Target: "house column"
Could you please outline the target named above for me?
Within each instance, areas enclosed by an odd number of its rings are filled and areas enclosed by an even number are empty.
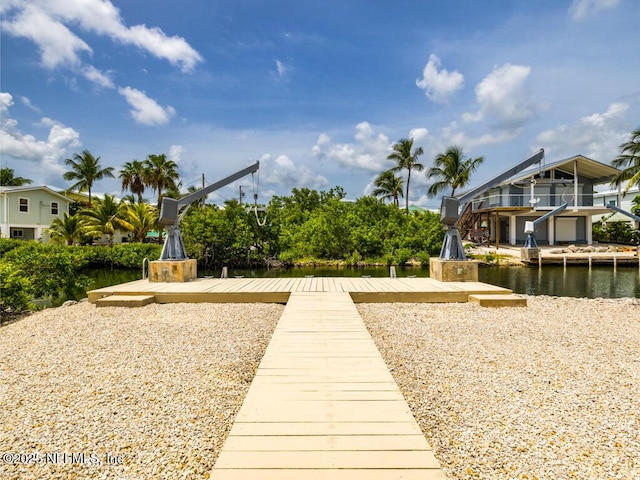
[[[4,191],[3,197],[4,195],[3,212],[3,219],[4,221],[2,227],[2,233],[1,231],[3,237],[10,238],[9,206],[8,204],[9,200],[8,193]]]
[[[549,245],[554,245],[555,241],[555,219],[552,215],[547,221],[548,227],[548,233]]]
[[[517,227],[516,216],[514,215],[510,215],[509,218],[509,242],[512,246],[517,244]]]
[[[593,224],[592,215],[590,214],[585,217],[586,223],[586,236],[587,244],[590,245],[593,243],[592,235],[593,231]]]
[[[619,186],[618,184],[617,202],[616,206],[620,208],[621,208],[622,198],[623,200],[622,189],[622,184],[620,184]],[[605,207],[606,205],[606,198],[605,200]]]
[[[578,208],[577,208],[580,203],[579,195],[578,180],[578,161],[574,159],[574,211],[578,211]]]

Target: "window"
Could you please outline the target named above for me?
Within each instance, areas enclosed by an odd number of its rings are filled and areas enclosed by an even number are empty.
[[[24,234],[22,229],[12,229],[12,237],[15,238],[23,238]]]
[[[19,211],[21,212],[28,213],[29,209],[28,203],[28,199],[24,198],[20,198],[19,201]]]
[[[58,202],[52,202],[51,205],[51,214],[54,215],[58,215]]]

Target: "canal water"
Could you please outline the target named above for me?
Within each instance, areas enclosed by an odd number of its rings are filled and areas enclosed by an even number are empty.
[[[565,269],[561,266],[543,266],[543,268],[522,266],[504,267],[479,267],[479,281],[501,286],[522,294],[596,298],[612,298],[631,297],[640,298],[640,271],[638,267],[620,266],[616,269],[610,266],[570,266]],[[365,268],[325,267],[299,267],[290,269],[229,269],[229,277],[298,277],[313,276],[317,277],[340,276],[359,277],[363,276],[380,277],[389,277],[389,269],[385,267]],[[140,279],[141,270],[94,270],[85,272],[92,280],[89,290]],[[420,277],[429,277],[429,268],[396,267],[397,275],[401,277],[413,276]],[[212,271],[200,270],[198,275],[216,278],[220,276],[220,271]],[[81,298],[85,296],[85,292],[77,292],[76,297]]]

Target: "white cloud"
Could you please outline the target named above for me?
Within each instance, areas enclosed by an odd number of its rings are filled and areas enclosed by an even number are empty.
[[[279,60],[276,60],[276,69],[278,78],[282,79],[286,78],[286,77],[289,72],[291,67],[290,67]]]
[[[513,65],[509,63],[502,66],[496,66],[493,71],[478,84],[475,89],[477,101],[480,107],[476,113],[464,113],[462,117],[464,122],[473,122],[486,121],[501,128],[509,130],[517,129],[534,117],[536,108],[529,96],[526,86],[526,82],[531,70],[530,66]]]
[[[445,68],[440,69],[441,65],[440,59],[436,54],[431,54],[428,62],[423,69],[423,75],[421,79],[416,80],[416,85],[425,91],[426,96],[431,100],[438,103],[447,103],[449,97],[464,86],[464,76],[457,71],[449,72]]]
[[[12,105],[13,107],[13,99],[12,95],[6,92],[0,92],[0,112],[3,113],[7,112]]]
[[[411,130],[409,134],[409,138],[411,138],[417,143],[427,138],[429,134],[429,133],[428,129],[424,128],[416,128]]]
[[[171,145],[169,149],[168,159],[173,161],[177,164],[180,165],[183,161],[182,157],[184,150],[183,146],[179,145]]]
[[[178,165],[178,169],[182,179],[185,184],[182,188],[186,188],[193,185],[199,188],[202,186],[201,179],[201,171],[197,163],[186,156],[186,149],[181,145],[176,145],[174,144],[169,147],[168,155],[168,159],[173,161]]]
[[[312,150],[314,156],[320,159],[327,159],[335,161],[341,165],[374,172],[378,172],[388,167],[386,157],[390,149],[390,144],[388,136],[382,133],[375,133],[371,125],[367,122],[361,122],[356,127],[356,132],[354,136],[356,142],[352,143],[332,143],[330,137],[326,134],[321,134]]]
[[[115,88],[115,85],[109,74],[102,72],[91,65],[86,65],[81,68],[81,72],[84,77],[91,82],[100,87],[110,89]]]
[[[193,70],[195,66],[203,60],[200,54],[194,49],[181,37],[176,36],[168,37],[158,28],[149,28],[143,25],[139,25],[123,30],[121,35],[113,35],[115,39],[125,43],[130,43],[146,50],[156,57],[165,59],[173,65],[180,66],[183,72],[188,72]]]
[[[619,154],[619,145],[626,140],[630,127],[629,123],[626,117],[629,105],[624,103],[612,103],[604,113],[596,113],[583,117],[573,124],[569,125],[561,125],[553,129],[546,130],[540,133],[537,138],[538,143],[544,147],[546,151],[557,157],[582,154],[601,162],[608,163]]]
[[[31,135],[24,135],[19,131],[17,122],[8,116],[9,109],[13,104],[12,96],[7,93],[0,93],[0,111],[2,111],[2,124],[0,130],[0,155],[6,156],[35,163],[43,181],[48,180],[58,180],[67,169],[60,162],[68,153],[70,149],[81,145],[79,133],[72,128],[46,117],[42,118],[39,125],[48,128],[49,132],[46,140],[39,140]]]
[[[327,178],[322,175],[316,173],[308,167],[304,165],[295,164],[287,155],[281,155],[275,158],[268,154],[264,154],[260,159],[260,181],[261,185],[271,185],[281,187],[285,187],[289,189],[295,187],[306,187],[314,189],[320,189],[325,187],[329,184]]]
[[[503,144],[512,140],[518,136],[520,132],[519,130],[495,130],[494,132],[475,135],[472,135],[462,130],[460,125],[455,121],[443,128],[441,132],[440,139],[445,143],[439,147],[444,149],[446,145],[457,145],[463,147],[463,149],[468,150],[478,147]]]
[[[40,108],[35,105],[32,104],[30,99],[29,98],[25,96],[21,96],[20,99],[23,105],[24,105],[28,108],[38,113],[41,111]]]
[[[22,0],[5,9],[5,19],[2,23],[4,28],[10,33],[30,39],[38,45],[41,51],[43,64],[48,68],[54,68],[61,65],[78,65],[80,52],[91,52],[91,48],[81,39],[67,28],[66,24],[77,25],[84,31],[108,36],[113,40],[126,45],[133,45],[146,51],[155,57],[163,59],[187,72],[191,70],[203,60],[200,54],[188,44],[184,38],[177,36],[167,36],[160,28],[141,25],[125,26],[119,11],[109,0]],[[6,13],[11,11],[17,11],[13,18]]]
[[[28,38],[38,46],[41,54],[41,61],[44,67],[51,69],[61,66],[70,67],[76,67],[80,65],[80,54],[84,52],[92,53],[90,46],[68,29],[65,25],[53,18],[36,5],[26,4],[12,20],[2,20],[2,26],[5,31],[13,35]]]
[[[175,115],[175,111],[172,106],[162,107],[156,101],[150,98],[143,92],[131,87],[125,87],[117,90],[126,100],[133,109],[130,112],[135,121],[144,125],[162,125],[168,123],[171,117]]]
[[[592,16],[603,10],[612,9],[619,5],[619,0],[573,0],[573,1],[569,9],[569,15],[573,20],[578,21],[590,16]]]

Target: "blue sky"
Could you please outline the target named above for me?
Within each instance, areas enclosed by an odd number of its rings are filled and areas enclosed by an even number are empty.
[[[180,2],[160,0],[4,0],[2,4],[0,164],[38,183],[63,188],[64,160],[87,148],[104,164],[119,169],[126,162],[162,152],[178,163],[184,185],[198,184],[203,173],[209,184],[260,159],[260,193],[262,202],[300,187],[327,189],[340,184],[351,199],[370,193],[373,178],[394,164],[386,158],[394,141],[410,135],[425,152],[420,161],[427,166],[450,145],[460,145],[469,157],[484,156],[486,160],[474,177],[474,184],[484,181],[543,147],[549,161],[580,154],[608,164],[632,130],[640,125],[640,5],[634,0],[393,1],[341,0],[337,1],[191,0]],[[429,182],[424,174],[413,174],[410,202],[437,209],[440,200],[425,197]],[[93,186],[95,190],[121,195],[118,180],[104,180]],[[209,198],[218,202],[237,194],[236,184]]]

